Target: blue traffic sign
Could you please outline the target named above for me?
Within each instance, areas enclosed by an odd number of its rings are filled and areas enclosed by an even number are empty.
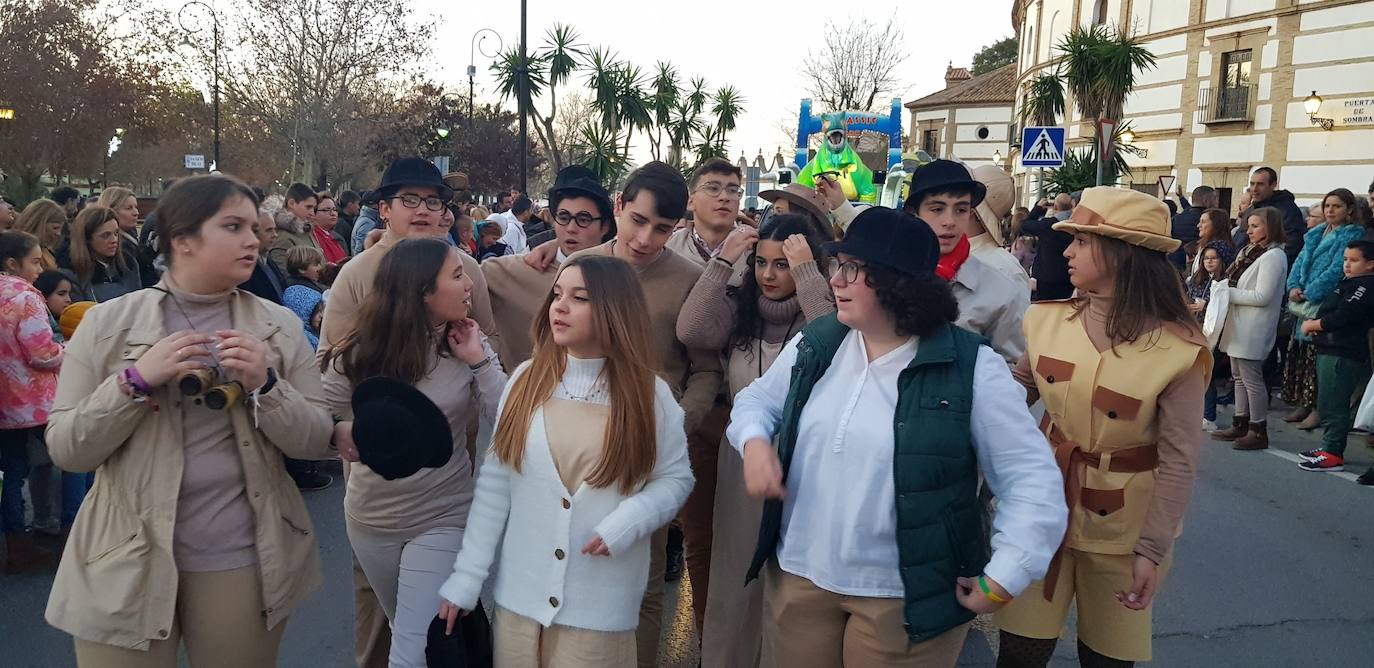
[[[1029,167],[1061,167],[1064,161],[1065,141],[1065,133],[1064,128],[1051,126],[1031,126],[1023,128],[1022,147],[1022,165]]]

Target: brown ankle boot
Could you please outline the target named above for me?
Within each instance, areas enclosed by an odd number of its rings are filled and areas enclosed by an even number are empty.
[[[1233,418],[1232,426],[1224,430],[1219,430],[1212,433],[1211,438],[1217,441],[1234,441],[1247,434],[1249,426],[1249,420],[1248,416],[1242,415],[1238,415]]]
[[[1267,427],[1264,421],[1249,423],[1249,432],[1234,442],[1232,446],[1234,450],[1248,451],[1263,450],[1269,448],[1269,441],[1267,433]]]
[[[45,550],[41,550],[35,546],[33,534],[27,532],[6,534],[7,559],[4,570],[6,574],[12,575],[38,569],[51,569],[57,567],[57,559],[55,555]]]
[[[1313,410],[1304,420],[1297,424],[1298,429],[1306,431],[1312,431],[1321,426],[1319,413],[1317,411]]]
[[[1289,413],[1282,418],[1284,422],[1293,423],[1301,422],[1311,414],[1312,410],[1311,408],[1302,406],[1297,406]]]

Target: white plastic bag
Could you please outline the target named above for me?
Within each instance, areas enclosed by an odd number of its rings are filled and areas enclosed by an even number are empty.
[[[1211,294],[1203,321],[1202,330],[1208,341],[1209,347],[1215,349],[1218,344],[1226,318],[1229,305],[1229,284],[1226,280],[1214,281],[1210,289]]]
[[[1374,377],[1366,387],[1363,396],[1360,401],[1354,423],[1355,428],[1361,429],[1374,434]]]

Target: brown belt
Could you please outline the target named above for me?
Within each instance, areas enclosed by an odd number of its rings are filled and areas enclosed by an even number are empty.
[[[1083,451],[1080,445],[1067,439],[1046,413],[1040,425],[1055,452],[1055,457],[1065,481],[1065,500],[1070,512],[1083,504],[1084,490],[1080,472],[1089,466],[1102,469],[1105,460],[1107,472],[1136,473],[1154,470],[1158,465],[1158,448],[1154,444],[1102,453]],[[1061,567],[1064,547],[1062,542],[1052,561],[1044,579],[1043,595],[1046,601],[1052,601]],[[1124,496],[1124,490],[1112,490],[1110,494]],[[1089,494],[1099,491],[1088,489]]]

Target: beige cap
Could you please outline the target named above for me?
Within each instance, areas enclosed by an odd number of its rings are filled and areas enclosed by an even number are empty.
[[[1069,232],[1082,232],[1102,235],[1161,252],[1173,252],[1182,242],[1171,237],[1169,209],[1160,199],[1132,189],[1109,187],[1094,187],[1084,190],[1079,205],[1074,209],[1070,219],[1053,225],[1054,230]]]
[[[1015,185],[1013,177],[1003,169],[995,165],[982,165],[972,170],[973,179],[986,186],[986,194],[983,200],[975,209],[979,220],[998,245],[1004,244],[1000,222],[1011,212],[1015,199]]]

